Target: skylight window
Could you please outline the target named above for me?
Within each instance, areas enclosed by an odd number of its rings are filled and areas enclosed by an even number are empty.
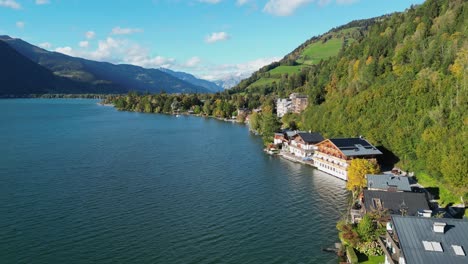
[[[462,247],[457,245],[452,245],[452,247],[456,255],[461,256],[465,256],[465,253]]]
[[[440,243],[438,242],[422,241],[424,247],[426,251],[432,251],[439,252],[443,252],[443,249]]]

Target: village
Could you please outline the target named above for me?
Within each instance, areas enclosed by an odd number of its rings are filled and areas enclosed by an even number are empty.
[[[465,209],[463,204],[440,207],[434,190],[426,189],[417,182],[415,173],[403,171],[398,168],[384,166],[385,171],[381,172],[381,163],[385,163],[384,153],[362,136],[346,138],[325,138],[318,132],[283,129],[274,134],[272,143],[265,148],[266,153],[294,162],[310,166],[333,177],[349,182],[351,164],[357,160],[377,165],[378,172],[362,174],[361,187],[352,189],[352,199],[346,214],[337,224],[340,240],[334,247],[324,250],[336,252],[345,263],[383,263],[387,264],[434,263],[468,263],[468,221],[464,219]],[[308,106],[308,96],[293,92],[288,98],[278,98],[275,103],[276,115],[279,119],[289,113],[300,114]],[[249,124],[251,114],[262,112],[262,107],[254,109],[238,108],[237,114],[231,118],[217,118],[229,122],[240,122]],[[178,105],[171,105],[174,114],[179,115]],[[191,110],[186,114],[195,114]],[[239,120],[239,116],[246,117]]]
[[[357,257],[358,251],[380,256],[375,263],[395,264],[416,263],[468,263],[468,221],[462,217],[465,209],[463,205],[440,208],[433,194],[417,183],[413,172],[404,172],[397,167],[385,172],[365,175],[365,186],[353,192],[353,198],[347,214],[337,226],[340,232],[341,243],[336,244],[336,249],[348,263],[358,263],[361,259]],[[265,149],[270,154],[295,162],[311,166],[334,177],[347,181],[350,165],[354,159],[366,160],[376,164],[383,153],[362,136],[350,138],[324,138],[320,133],[309,131],[285,130],[274,134],[274,142]],[[288,98],[279,98],[276,102],[276,113],[279,118],[288,113],[301,113],[307,106],[307,96],[295,93]]]

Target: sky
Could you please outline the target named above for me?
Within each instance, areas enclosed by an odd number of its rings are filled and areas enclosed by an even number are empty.
[[[164,67],[169,69],[188,72],[200,77],[212,80],[225,78],[232,75],[243,75],[248,74],[267,64],[280,59],[311,37],[322,34],[333,28],[357,19],[364,19],[404,10],[414,4],[421,4],[423,0],[132,0],[0,0],[0,34],[18,38],[48,50],[64,53],[68,55],[106,62],[132,64],[148,68]]]

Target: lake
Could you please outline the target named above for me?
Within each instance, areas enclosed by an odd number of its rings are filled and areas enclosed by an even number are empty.
[[[246,126],[208,118],[120,112],[111,107],[98,105],[96,100],[62,99],[0,99],[0,254],[2,263],[267,263],[337,263],[336,255],[321,251],[322,247],[332,247],[337,240],[336,222],[346,210],[347,195],[345,182],[306,166],[266,155],[260,138],[250,133]]]

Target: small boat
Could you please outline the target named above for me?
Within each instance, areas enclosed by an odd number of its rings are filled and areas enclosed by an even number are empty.
[[[177,114],[176,113],[176,117],[179,117],[181,115]]]

